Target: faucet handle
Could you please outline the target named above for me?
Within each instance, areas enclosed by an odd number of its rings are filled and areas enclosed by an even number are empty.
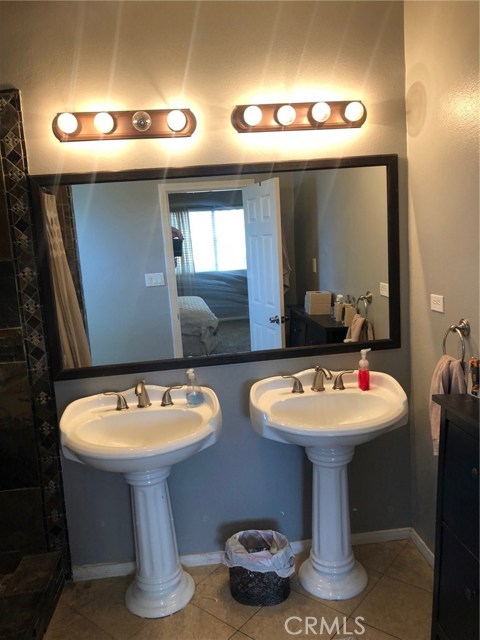
[[[171,396],[170,391],[174,389],[181,389],[183,385],[175,385],[177,386],[172,386],[168,388],[167,388],[162,397],[161,405],[162,407],[166,406],[170,406],[174,404],[171,398]]]
[[[335,390],[344,390],[345,388],[343,381],[343,378],[344,374],[354,373],[354,370],[345,370],[341,372],[335,377],[333,388]]]
[[[117,396],[117,403],[116,410],[119,411],[128,409],[129,407],[125,398],[121,393],[115,392],[104,392],[104,395],[112,395]]]
[[[301,382],[296,376],[290,375],[286,375],[288,376],[282,376],[282,378],[289,379],[293,379],[294,381],[292,391],[292,393],[304,393],[304,390]]]

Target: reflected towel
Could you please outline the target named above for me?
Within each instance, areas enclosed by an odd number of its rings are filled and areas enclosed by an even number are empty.
[[[348,329],[345,342],[364,342],[374,340],[373,324],[361,315],[357,313],[354,316]]]
[[[459,394],[466,393],[466,386],[465,375],[462,361],[447,355],[443,355],[439,360],[433,372],[430,390],[429,412],[432,438],[433,444],[433,455],[438,457],[441,410],[441,406],[432,400],[432,395],[439,394]]]

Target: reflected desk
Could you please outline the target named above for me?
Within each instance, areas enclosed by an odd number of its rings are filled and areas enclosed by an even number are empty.
[[[347,333],[348,328],[341,323],[333,319],[328,315],[311,315],[307,314],[302,306],[291,306],[289,309],[290,322],[289,343],[289,347],[305,346],[321,344],[327,344],[342,343]]]

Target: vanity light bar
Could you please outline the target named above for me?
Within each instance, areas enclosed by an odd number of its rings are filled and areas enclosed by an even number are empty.
[[[79,112],[69,113],[58,113],[54,119],[52,125],[54,135],[62,142],[129,139],[158,138],[190,137],[196,129],[196,117],[190,109],[160,109],[162,110],[138,111]]]
[[[282,103],[251,105],[237,105],[232,113],[231,120],[233,127],[240,133],[334,129],[345,128],[360,128],[366,120],[367,114],[365,106],[359,101],[322,101],[320,102]]]

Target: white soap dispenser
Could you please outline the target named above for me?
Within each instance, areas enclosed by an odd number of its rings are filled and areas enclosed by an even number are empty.
[[[366,391],[370,389],[370,378],[369,363],[367,359],[367,353],[372,350],[370,348],[366,349],[362,349],[360,353],[361,353],[361,358],[359,362],[358,371],[358,385],[361,390]]]
[[[187,403],[191,406],[198,406],[204,402],[204,395],[198,383],[194,369],[190,368],[186,372],[187,383],[186,396]]]

